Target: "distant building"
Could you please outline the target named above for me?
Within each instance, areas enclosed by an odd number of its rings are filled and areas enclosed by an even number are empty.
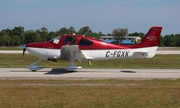
[[[125,45],[131,45],[141,42],[141,38],[138,36],[125,36],[123,40],[122,39],[122,44]],[[118,40],[117,42],[114,36],[100,36],[100,38],[99,39],[106,42],[117,44],[119,44]]]

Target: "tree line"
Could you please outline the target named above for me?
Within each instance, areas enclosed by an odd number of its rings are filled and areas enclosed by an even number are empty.
[[[86,36],[93,37],[99,39],[100,36],[104,36],[108,35],[109,36],[113,36],[115,33],[116,29],[113,30],[112,33],[103,34],[101,31],[97,33],[90,30],[90,27],[86,26],[79,29],[79,31],[76,31],[74,27],[72,27],[72,26],[68,28],[64,27],[59,29],[60,30],[54,31],[47,31],[49,30],[45,27],[39,28],[41,29],[33,30],[25,30],[24,27],[20,26],[16,27],[12,28],[14,29],[4,29],[0,31],[0,46],[18,46],[22,44],[36,42],[44,42],[49,40],[53,38],[54,37],[65,34],[70,34],[74,33],[76,34],[83,35],[88,31],[89,31],[86,35]],[[161,36],[159,44],[159,46],[174,47],[179,47],[180,45],[180,34],[171,34],[169,35]],[[127,35],[132,36],[140,36],[143,40],[143,38],[145,34],[141,32],[133,32],[135,33],[130,33]]]

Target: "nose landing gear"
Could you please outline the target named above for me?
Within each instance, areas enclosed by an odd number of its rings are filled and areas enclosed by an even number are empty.
[[[28,69],[34,72],[36,71],[44,68],[45,67],[36,65],[37,63],[41,61],[40,57],[39,60],[38,60],[33,63],[29,65]]]

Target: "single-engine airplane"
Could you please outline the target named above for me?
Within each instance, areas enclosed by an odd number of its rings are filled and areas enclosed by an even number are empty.
[[[83,67],[74,65],[74,61],[77,60],[80,62],[83,60],[87,60],[90,66],[91,64],[90,60],[106,60],[111,59],[132,58],[150,58],[154,57],[155,54],[158,47],[158,43],[160,39],[160,35],[162,30],[162,26],[154,26],[149,29],[149,30],[142,41],[138,44],[130,46],[121,45],[117,45],[101,41],[90,37],[72,34],[67,34],[60,36],[58,36],[54,38],[47,42],[43,42],[29,43],[21,46],[22,49],[23,47],[23,57],[26,50],[31,54],[39,58],[37,61],[29,65],[28,69],[32,71],[36,71],[41,69],[45,67],[41,66],[35,65],[42,60],[48,60],[52,61],[63,60],[69,60],[70,62],[71,63],[64,68],[68,71],[77,71]]]

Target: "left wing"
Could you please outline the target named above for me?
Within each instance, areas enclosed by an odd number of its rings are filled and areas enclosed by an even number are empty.
[[[83,60],[87,59],[86,58],[79,48],[78,47],[77,45],[64,45],[66,46],[62,46],[61,51],[60,59],[69,60],[78,60],[80,62]]]

